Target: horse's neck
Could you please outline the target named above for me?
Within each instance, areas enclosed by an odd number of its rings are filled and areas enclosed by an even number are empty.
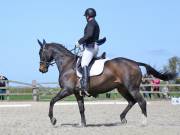
[[[57,67],[60,73],[61,73],[66,70],[68,70],[74,67],[73,66],[73,65],[75,61],[74,62],[75,58],[76,57],[61,55],[63,54],[60,55],[59,53],[57,56],[56,54],[55,60]]]

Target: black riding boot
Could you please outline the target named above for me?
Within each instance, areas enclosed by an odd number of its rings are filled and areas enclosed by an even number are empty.
[[[86,66],[84,66],[83,69],[81,82],[81,86],[83,91],[85,95],[90,96],[89,92],[88,94],[89,86],[89,74],[88,67]]]

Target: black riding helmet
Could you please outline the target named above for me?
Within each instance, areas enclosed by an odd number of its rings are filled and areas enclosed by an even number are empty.
[[[90,8],[86,9],[86,10],[84,14],[84,16],[95,17],[96,16],[96,12],[95,9],[91,8]]]

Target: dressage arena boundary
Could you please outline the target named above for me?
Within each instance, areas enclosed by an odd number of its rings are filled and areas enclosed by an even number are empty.
[[[126,101],[87,101],[86,100],[85,105],[126,105],[129,103]],[[10,103],[12,102],[5,104],[0,104],[0,108],[19,108],[32,107],[33,105],[32,103],[28,103],[24,102],[20,104],[21,103],[16,102]],[[62,101],[64,102],[59,102],[55,103],[55,106],[78,106],[78,103],[75,101],[70,101],[72,102],[66,101]],[[148,101],[147,103],[148,105],[152,103]],[[137,103],[136,104],[137,106]]]
[[[11,96],[27,96],[32,96],[32,100],[34,101],[38,101],[41,100],[40,97],[40,95],[44,94],[48,94],[47,95],[51,93],[51,94],[55,94],[58,92],[48,92],[49,89],[56,88],[60,90],[61,88],[58,87],[58,83],[56,82],[47,82],[39,83],[35,80],[32,81],[32,83],[21,82],[19,81],[9,80],[6,87],[0,87],[0,89],[6,89],[6,93],[2,94],[1,92],[0,95],[5,95],[7,98],[7,100],[11,100],[10,97]],[[141,87],[152,87],[156,86],[163,87],[169,87],[167,88],[174,87],[180,87],[180,84],[174,84],[165,82],[167,83],[163,84],[156,85],[148,84],[141,84]],[[19,93],[8,90],[13,88],[17,88],[15,89],[21,88],[28,89],[32,89],[32,91],[31,92],[27,92]],[[150,90],[152,91],[141,91],[141,93],[145,93],[158,94],[165,94],[164,92],[160,91],[154,91]],[[180,91],[175,91],[169,90],[171,91],[166,92],[166,94],[176,94],[180,95]],[[117,94],[119,93],[115,90],[112,91],[108,93],[110,94],[114,94],[113,93]],[[11,86],[10,84],[15,84],[15,86]],[[51,85],[56,85],[56,87],[55,87]],[[50,85],[50,87],[48,86],[46,85]]]

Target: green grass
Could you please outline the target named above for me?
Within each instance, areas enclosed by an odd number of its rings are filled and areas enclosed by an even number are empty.
[[[111,100],[116,99],[120,99],[121,97],[121,95],[114,93],[111,94],[110,98],[106,98],[106,94],[107,93],[98,95],[98,97],[96,99],[101,100],[106,100],[110,99]],[[55,95],[56,94],[52,95],[41,95],[40,97],[40,101],[48,101],[54,97]],[[74,95],[70,95],[72,96],[69,96],[63,99],[63,101],[76,101],[76,99]],[[94,100],[96,98],[92,97],[86,97],[85,100],[88,101]]]
[[[23,95],[10,95],[9,97],[10,101],[31,101],[33,100],[32,95],[32,90],[31,88],[27,88],[15,87],[17,88],[12,88],[10,89],[10,93],[25,94]],[[40,89],[40,98],[39,96],[40,101],[50,101],[56,94],[57,93],[59,92],[59,88],[51,88],[47,89]],[[111,100],[120,99],[123,97],[120,94],[113,91],[113,92],[110,93],[112,94],[106,93],[98,95],[98,97],[96,99],[92,97],[87,97],[86,96],[85,101],[98,100]],[[63,99],[63,101],[76,101],[76,99],[73,94],[72,96],[69,96]],[[172,94],[169,96],[180,97],[180,93],[175,93],[177,94]],[[26,96],[25,93],[28,93]],[[155,98],[156,98],[156,96],[152,97]]]
[[[171,97],[180,97],[180,93],[173,93],[175,94],[170,94]]]
[[[15,101],[19,101],[28,100],[32,100],[32,95],[13,95],[9,96],[10,100]]]
[[[106,94],[100,94],[96,99],[93,97],[85,97],[85,101],[100,100],[111,100],[120,99],[122,98],[121,95],[114,93],[113,92],[110,96],[110,98],[106,98]],[[33,100],[32,95],[11,95],[9,96],[10,100],[11,101],[31,101]],[[40,101],[49,101],[56,95],[40,95]],[[76,101],[76,99],[74,95],[70,95],[72,96],[69,96],[63,99],[63,101]],[[178,94],[170,94],[171,97],[180,97],[180,93]],[[156,95],[152,95],[153,99],[159,99]],[[163,96],[160,93],[161,97]],[[6,100],[6,95],[5,98]]]
[[[42,96],[41,94],[40,99],[40,101],[49,101],[56,95],[46,95]],[[63,99],[63,101],[76,101],[75,96],[71,95],[73,96],[69,96]]]

